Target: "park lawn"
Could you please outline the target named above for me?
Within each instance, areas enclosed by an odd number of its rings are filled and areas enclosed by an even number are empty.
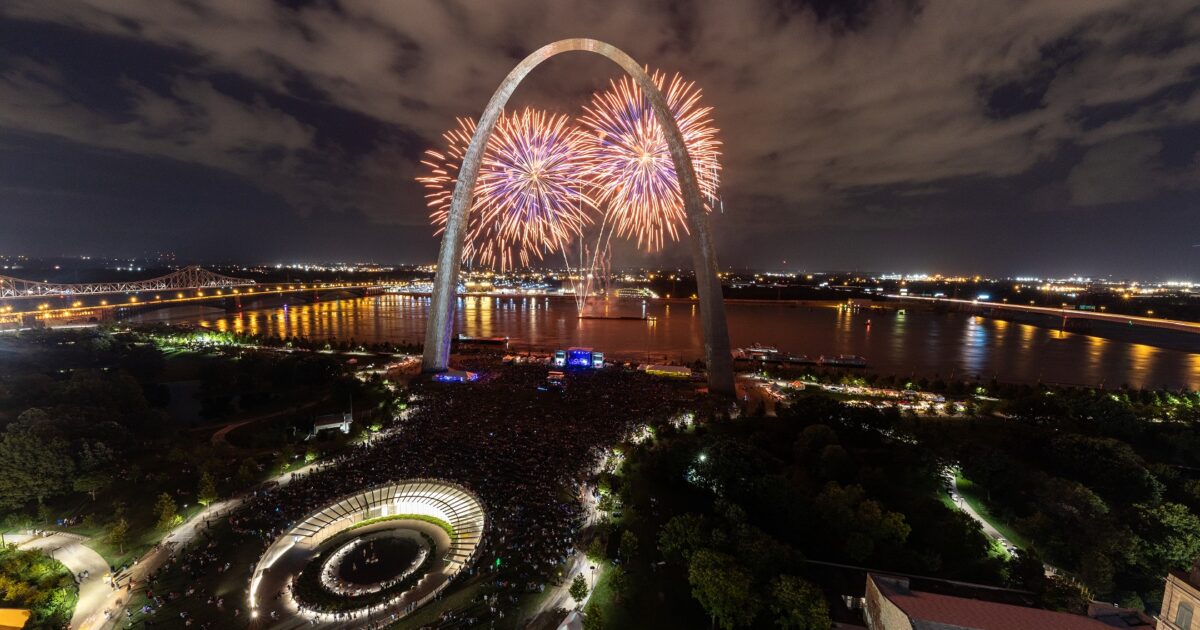
[[[482,576],[476,576],[469,581],[448,587],[441,597],[434,599],[412,613],[389,626],[392,630],[413,630],[425,627],[436,622],[445,611],[450,610],[465,612],[485,588],[486,579]],[[487,618],[487,610],[480,607],[479,618]]]
[[[162,473],[155,482],[127,483],[116,477],[110,486],[99,493],[95,502],[86,494],[74,493],[62,498],[52,505],[54,520],[90,514],[94,523],[90,525],[80,524],[62,528],[66,531],[88,537],[87,546],[96,550],[112,566],[120,566],[140,556],[160,541],[166,533],[156,527],[157,516],[154,512],[154,502],[160,493],[166,492],[176,499],[178,515],[185,521],[203,508],[195,502],[194,491],[182,497],[179,488],[191,489],[197,487],[198,479],[194,473],[180,474],[166,458],[143,460],[143,464],[150,466],[149,474]],[[129,531],[123,549],[107,541],[110,526],[117,520],[113,512],[113,505],[124,504]]]
[[[956,472],[956,477],[959,493],[962,497],[976,512],[990,523],[998,531],[1015,546],[1021,549],[1030,549],[1030,542],[1013,528],[1008,522],[1001,518],[988,508],[985,502],[982,491],[978,485]]]
[[[160,380],[165,382],[183,380],[190,380],[199,378],[200,368],[205,364],[217,360],[218,357],[184,348],[171,348],[163,350],[164,364]]]
[[[566,583],[561,578],[558,583],[550,582],[544,592],[530,594],[523,597],[515,615],[516,619],[524,619],[528,623],[523,627],[530,628],[556,628],[568,612],[553,617],[552,621],[547,615],[548,611],[540,615],[534,615],[555,592],[557,588]],[[587,563],[596,565],[596,587],[599,588],[603,579],[603,571],[609,564],[604,561],[593,562],[589,559]],[[610,604],[613,597],[609,587],[606,605]],[[593,592],[588,600],[589,603],[596,600],[597,595]],[[584,571],[585,578],[590,578],[589,571]],[[625,626],[611,626],[606,622],[606,627],[627,627]],[[603,610],[602,615],[608,614],[608,610]],[[553,625],[545,625],[551,621]],[[566,564],[561,567],[565,568]]]
[[[948,492],[943,490],[938,492],[938,497],[944,506],[948,508],[953,511],[959,511],[960,508],[955,504],[953,500],[950,496]]]
[[[86,537],[84,545],[97,551],[111,567],[118,567],[139,557],[160,541],[167,532],[157,529],[152,503],[147,503],[145,488],[134,487],[116,482],[111,490],[122,489],[103,493],[94,503],[87,495],[74,494],[53,505],[50,528]],[[123,501],[126,506],[126,519],[129,525],[127,539],[122,548],[108,541],[109,528],[116,519],[112,516],[111,507],[116,501]],[[96,522],[90,525],[82,523],[63,527],[54,524],[58,518],[68,518],[87,513],[93,514]],[[192,504],[185,507],[179,506],[178,514],[185,520],[201,510],[201,506]],[[149,496],[157,497],[156,493]]]
[[[542,616],[536,613],[553,594],[555,590],[563,584],[562,578],[546,583],[546,588],[540,592],[524,594],[520,596],[518,605],[514,607],[513,619],[525,620],[527,627],[533,627],[536,620],[540,627]],[[562,564],[559,569],[560,573],[567,564]],[[557,621],[553,627],[557,627]]]
[[[649,627],[668,630],[682,630],[700,627],[708,627],[708,623],[700,623],[684,610],[676,609],[653,596],[630,597],[628,595],[618,600],[612,581],[615,574],[610,563],[604,561],[598,565],[596,583],[584,611],[585,616],[594,608],[599,610],[604,628],[626,628]],[[675,597],[687,595],[676,592]],[[665,601],[670,602],[672,598],[668,596]]]
[[[591,607],[595,607],[601,611],[601,615],[604,625],[612,627],[626,627],[616,623],[624,607],[616,606],[614,590],[611,583],[613,574],[610,563],[606,561],[596,562],[596,576],[595,583],[585,608],[585,615]]]
[[[330,400],[328,391],[317,391],[303,398],[274,400],[248,411],[240,411],[223,419],[211,428],[219,429],[226,425],[251,420],[246,424],[235,428],[225,435],[227,445],[244,450],[274,450],[297,439],[296,426],[305,425],[307,430],[308,421],[327,413],[335,413],[343,409]],[[300,432],[298,437],[303,438],[305,432]]]
[[[66,531],[88,537],[85,545],[95,550],[113,567],[118,567],[144,555],[149,549],[160,542],[167,532],[157,528],[157,517],[154,513],[154,500],[159,493],[169,488],[186,487],[197,483],[190,475],[169,479],[158,488],[147,489],[145,486],[116,482],[93,502],[86,495],[75,494],[57,507],[58,516],[68,517],[90,513],[94,514],[96,522],[90,526],[82,524],[61,528]],[[115,519],[111,512],[111,506],[118,501],[126,505],[126,519],[129,525],[129,533],[122,549],[108,541],[109,530]],[[168,492],[176,497],[180,523],[185,522],[204,509],[196,503],[194,497],[181,499],[175,492]],[[268,466],[249,487],[271,478],[277,473]],[[237,487],[234,492],[245,491],[243,487]]]
[[[215,628],[245,628],[251,623],[246,598],[252,564],[262,552],[262,542],[250,537],[236,539],[227,522],[222,519],[206,532],[211,538],[218,541],[221,548],[230,552],[220,560],[230,562],[230,569],[222,573],[218,571],[218,563],[211,564],[198,571],[195,579],[176,567],[160,572],[160,577],[151,589],[168,601],[163,608],[144,614],[139,609],[148,602],[141,584],[134,593],[128,609],[134,613],[125,627],[130,628],[162,627],[163,623],[179,619],[179,612],[184,611],[198,623],[211,622]],[[206,603],[210,595],[215,599],[221,596],[225,601],[224,611],[217,610],[216,606]],[[191,586],[197,591],[190,598],[168,599],[171,593],[183,594]],[[195,545],[206,545],[209,539],[202,535],[193,541],[188,550],[196,549]],[[235,618],[232,611],[236,608],[241,608],[241,614]],[[182,555],[187,552],[180,548],[177,553]]]
[[[84,544],[98,552],[112,566],[118,567],[139,558],[161,541],[168,532],[157,529],[154,514],[143,511],[136,511],[127,517],[130,527],[127,540],[122,548],[109,542],[108,537],[108,527],[99,525],[89,528],[82,526],[68,528],[69,531],[90,537]],[[192,504],[185,508],[180,507],[179,514],[183,523],[204,508],[201,506]]]

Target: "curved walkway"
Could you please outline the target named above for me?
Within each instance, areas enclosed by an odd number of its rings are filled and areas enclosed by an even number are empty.
[[[408,528],[423,532],[435,540],[435,553],[438,559],[428,574],[393,604],[389,604],[386,609],[373,614],[334,620],[331,615],[320,615],[301,610],[288,588],[289,583],[304,569],[320,550],[318,545],[303,543],[290,546],[258,580],[256,592],[264,594],[262,605],[252,611],[259,625],[279,630],[300,625],[319,628],[344,628],[371,623],[390,618],[393,612],[400,616],[407,613],[410,607],[414,608],[431,595],[440,591],[451,576],[449,569],[452,563],[444,559],[454,542],[439,526],[415,520],[381,522],[362,528],[364,535],[402,525]]]
[[[215,445],[234,446],[228,442],[227,437],[230,432],[243,426],[261,421],[279,417],[290,414],[295,414],[311,408],[326,400],[327,396],[322,397],[297,406],[265,413],[226,424],[213,433],[210,441]]]
[[[409,479],[370,488],[341,498],[309,514],[267,548],[254,567],[249,592],[251,615],[275,627],[284,628],[304,624],[343,628],[404,616],[438,594],[465,567],[473,562],[487,526],[486,513],[477,496],[458,484],[436,479]],[[320,550],[322,543],[368,520],[398,515],[405,527],[424,531],[437,541],[439,566],[427,573],[412,589],[381,604],[333,615],[302,608],[290,597],[288,585]],[[448,523],[454,533],[453,539],[437,525],[403,517],[409,515],[424,515]],[[393,526],[392,522],[382,521],[366,528],[364,532]]]
[[[122,612],[128,603],[130,591],[134,587],[143,588],[148,575],[159,569],[169,558],[174,548],[185,546],[207,527],[210,521],[226,516],[237,508],[251,496],[250,491],[239,495],[214,503],[174,529],[162,539],[161,543],[147,552],[126,572],[116,577],[117,582],[122,588],[107,592],[101,607],[76,621],[78,610],[71,627],[76,630],[99,630],[117,627]],[[282,486],[316,468],[321,463],[315,463],[290,472],[284,473],[270,480],[277,482]],[[110,619],[102,614],[107,609],[111,614]]]
[[[112,589],[104,582],[103,576],[111,570],[107,563],[99,553],[83,544],[88,539],[79,535],[62,532],[49,532],[46,536],[6,535],[8,542],[16,542],[20,549],[36,549],[59,561],[77,576],[86,570],[90,575],[79,584],[79,597],[71,621],[71,628],[78,628],[83,620],[100,611]]]

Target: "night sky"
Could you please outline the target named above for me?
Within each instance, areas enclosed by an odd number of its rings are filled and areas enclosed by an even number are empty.
[[[458,116],[477,116],[501,79],[520,58],[543,44],[566,37],[594,37],[611,42],[653,68],[681,72],[700,85],[722,131],[724,213],[714,217],[722,266],[796,270],[849,269],[1030,275],[1108,274],[1156,279],[1200,277],[1200,6],[1194,0],[866,1],[713,0],[683,1],[344,1],[271,3],[248,0],[3,0],[0,14],[0,254],[135,255],[166,249],[199,260],[431,262],[437,248],[416,176],[421,155]],[[590,93],[617,75],[610,61],[571,53],[546,62],[522,85],[513,101],[576,114]],[[687,261],[681,243],[650,263]],[[614,266],[644,261],[627,253]]]

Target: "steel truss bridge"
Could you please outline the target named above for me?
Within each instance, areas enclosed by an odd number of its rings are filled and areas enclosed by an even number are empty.
[[[169,274],[148,280],[86,283],[55,283],[39,282],[4,276],[0,276],[0,298],[59,297],[144,292],[149,291],[172,291],[253,286],[256,281],[217,274],[198,266],[190,266]]]

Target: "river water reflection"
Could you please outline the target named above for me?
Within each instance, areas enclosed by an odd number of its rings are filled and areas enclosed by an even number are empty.
[[[997,378],[1004,381],[1147,387],[1200,388],[1200,354],[1179,351],[955,313],[868,311],[854,312],[833,307],[762,303],[729,303],[726,308],[733,347],[764,343],[789,353],[810,355],[855,354],[866,357],[875,372],[898,375]],[[516,349],[591,346],[612,356],[654,360],[690,361],[703,355],[698,308],[689,302],[651,302],[646,308],[653,320],[618,320],[578,319],[572,299],[468,297],[460,298],[455,331],[474,336],[509,336]],[[141,314],[132,321],[197,324],[219,330],[359,341],[421,342],[424,332],[429,298],[389,295],[227,313],[200,306],[175,307]]]

